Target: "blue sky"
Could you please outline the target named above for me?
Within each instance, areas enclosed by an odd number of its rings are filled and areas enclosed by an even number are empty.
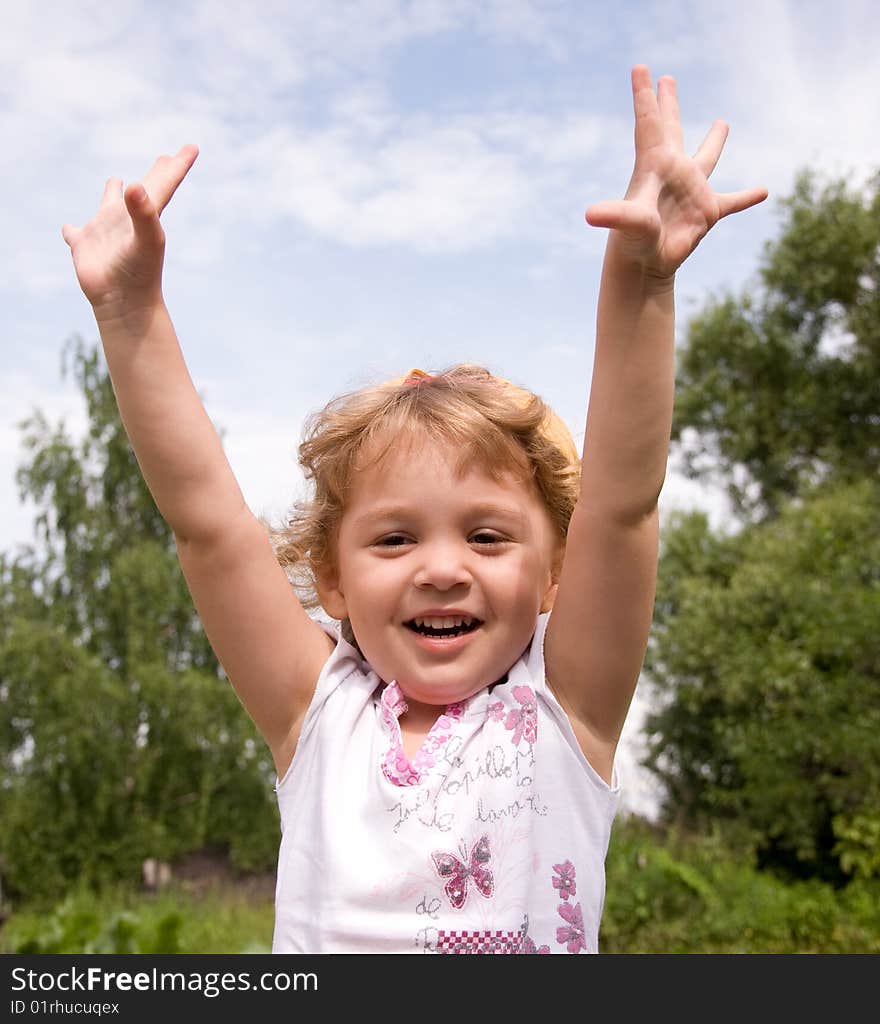
[[[90,219],[109,175],[136,180],[158,154],[195,141],[202,155],[164,216],[168,241],[164,289],[194,379],[215,422],[225,430],[227,452],[253,510],[278,515],[300,491],[294,453],[304,416],[339,391],[419,366],[429,369],[474,360],[543,394],[580,437],[587,406],[597,290],[605,232],[586,227],[582,213],[590,203],[623,194],[633,161],[629,69],[637,61],[677,78],[687,147],[694,150],[716,116],[730,121],[732,135],[712,182],[722,191],[764,183],[772,192],[767,205],[721,223],[678,274],[679,329],[711,294],[748,287],[762,248],[778,224],[776,205],[803,166],[861,181],[879,165],[880,114],[875,91],[880,28],[869,3],[771,0],[576,3],[563,0],[393,0],[268,2],[123,0],[50,2],[6,5],[0,49],[4,245],[1,252],[3,405],[0,420],[0,522],[5,550],[30,540],[33,510],[19,503],[13,473],[21,456],[17,423],[35,407],[81,433],[85,416],[71,382],[59,378],[61,348],[71,334],[97,340],[91,311],[78,289],[59,226]],[[723,503],[707,490],[684,483],[672,467],[661,508],[702,506],[723,519]]]

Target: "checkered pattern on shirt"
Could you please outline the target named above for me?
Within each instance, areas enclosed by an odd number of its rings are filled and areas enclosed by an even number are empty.
[[[525,933],[523,928],[516,931],[493,930],[477,931],[440,931],[436,944],[436,952],[443,954],[517,954],[521,952]]]

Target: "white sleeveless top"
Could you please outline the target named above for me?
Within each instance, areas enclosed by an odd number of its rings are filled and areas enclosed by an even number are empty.
[[[605,890],[604,862],[618,799],[618,785],[608,786],[584,758],[566,715],[546,685],[542,648],[549,613],[540,616],[532,644],[503,680],[445,711],[411,763],[404,752],[397,718],[405,707],[397,683],[383,684],[354,646],[341,639],[322,670],[290,768],[276,787],[282,830],[277,879],[273,952],[595,953]]]

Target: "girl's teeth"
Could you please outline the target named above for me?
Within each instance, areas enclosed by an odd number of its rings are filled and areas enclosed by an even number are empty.
[[[424,635],[433,636],[451,636],[458,635],[462,632],[469,632],[479,624],[479,620],[468,617],[450,617],[443,617],[415,618],[408,624],[413,628]]]
[[[471,618],[465,618],[460,616],[456,618],[417,618],[414,621],[417,626],[422,628],[427,627],[433,630],[448,630],[457,629],[463,626],[470,626],[476,621]]]

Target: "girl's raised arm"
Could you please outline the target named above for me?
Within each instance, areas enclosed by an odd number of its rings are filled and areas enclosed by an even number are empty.
[[[614,754],[641,669],[653,614],[658,550],[658,499],[665,477],[672,418],[674,383],[674,280],[676,270],[719,219],[761,202],[768,195],[763,187],[730,194],[715,193],[707,180],[719,159],[727,134],[727,124],[716,120],[693,159],[684,152],[675,81],[661,77],[655,94],[647,67],[637,66],[631,71],[635,122],[635,166],[625,199],[596,204],[586,211],[589,224],[610,229],[599,294],[596,347],[585,437],[580,495],[569,529],[564,564],[545,642],[548,681],[569,715],[584,752],[598,772],[610,781]]]
[[[238,694],[271,748],[280,772],[286,769],[295,743],[297,728],[332,643],[301,607],[276,560],[266,532],[247,507],[216,432],[190,378],[161,290],[165,237],[159,216],[199,155],[195,146],[185,146],[174,156],[161,156],[141,182],[124,188],[120,179],[109,179],[97,215],[81,229],[65,224],[61,233],[70,247],[79,284],[93,308],[120,413],[143,475],[159,510],[175,534],[180,562],[209,640]]]

